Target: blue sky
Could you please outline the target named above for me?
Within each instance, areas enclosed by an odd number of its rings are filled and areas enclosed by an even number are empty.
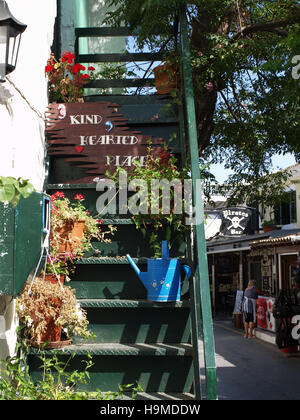
[[[285,156],[281,155],[274,155],[273,159],[273,163],[274,171],[275,172],[278,170],[283,169],[291,165],[295,165],[296,161],[293,155],[287,154]],[[213,174],[214,174],[216,178],[219,183],[223,183],[227,178],[230,173],[233,173],[230,171],[225,169],[222,164],[219,164],[215,165],[211,165],[210,169]]]

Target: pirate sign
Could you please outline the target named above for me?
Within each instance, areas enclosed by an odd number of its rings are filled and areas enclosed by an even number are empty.
[[[237,208],[229,208],[221,210],[222,222],[220,230],[220,233],[227,236],[236,236],[249,233],[248,229],[250,224],[252,212],[250,208],[235,207]]]

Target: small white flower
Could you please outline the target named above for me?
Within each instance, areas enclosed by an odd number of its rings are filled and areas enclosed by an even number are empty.
[[[78,321],[80,322],[83,318],[83,314],[81,310],[77,310],[76,314],[77,314]]]

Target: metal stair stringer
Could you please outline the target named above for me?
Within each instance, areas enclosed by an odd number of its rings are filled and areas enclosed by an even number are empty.
[[[193,310],[192,323],[192,336],[194,352],[198,369],[195,373],[195,389],[196,399],[201,399],[199,348],[199,340],[203,340],[206,386],[206,400],[217,400],[217,384],[215,354],[210,293],[204,222],[204,209],[202,196],[203,194],[201,182],[196,124],[196,116],[194,98],[194,93],[192,75],[190,49],[188,35],[188,29],[186,15],[186,10],[184,7],[181,12],[180,21],[181,54],[182,76],[182,95],[185,111],[185,126],[189,143],[193,192],[193,205],[195,222],[193,226],[193,240],[194,248],[191,253],[195,255],[195,268],[194,272],[191,298]]]

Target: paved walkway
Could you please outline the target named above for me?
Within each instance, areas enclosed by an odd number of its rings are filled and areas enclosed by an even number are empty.
[[[243,337],[243,330],[234,328],[231,319],[214,319],[214,328],[219,400],[300,400],[300,354],[285,356],[277,347],[277,346],[259,338],[250,340]]]

